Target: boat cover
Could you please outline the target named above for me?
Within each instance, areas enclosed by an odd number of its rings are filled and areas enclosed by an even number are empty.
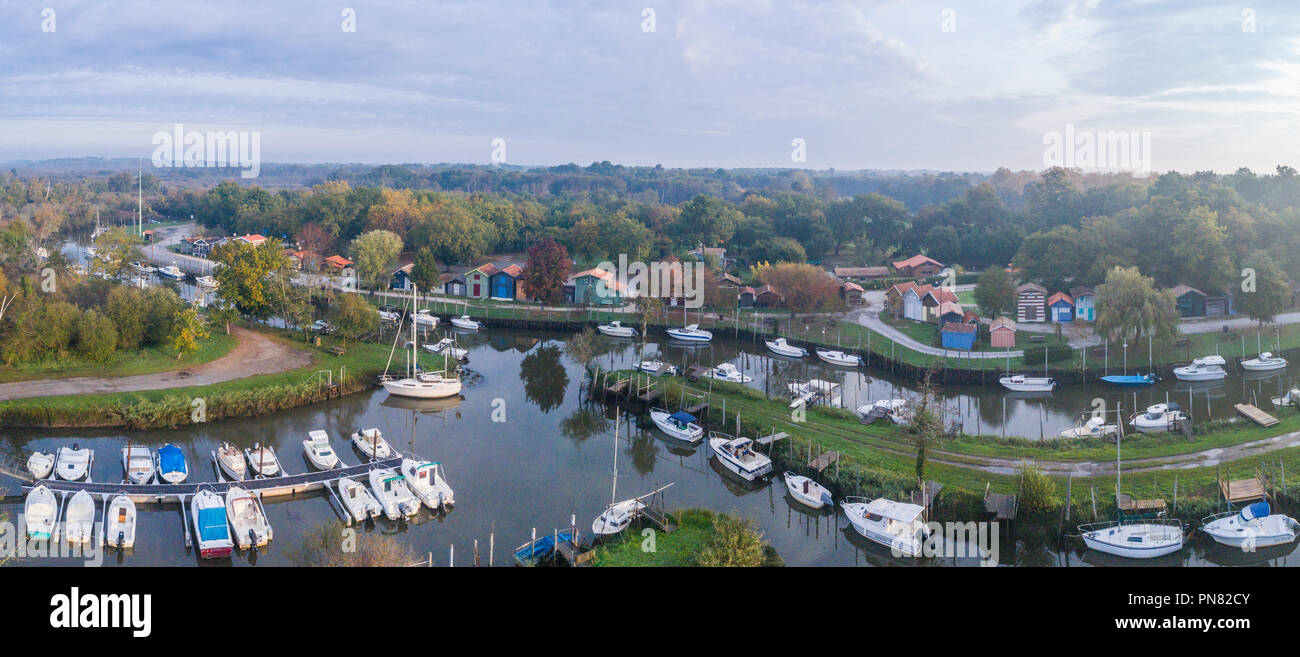
[[[166,445],[159,449],[160,467],[162,472],[167,473],[185,471],[185,459],[181,449],[173,445]]]
[[[679,411],[669,416],[672,419],[682,424],[689,424],[697,421],[696,417],[684,411]]]
[[[229,539],[229,534],[225,509],[220,507],[199,509],[200,540],[207,541]]]
[[[1270,506],[1265,500],[1248,505],[1241,510],[1239,515],[1242,522],[1249,522],[1256,519],[1264,518],[1270,515]]]

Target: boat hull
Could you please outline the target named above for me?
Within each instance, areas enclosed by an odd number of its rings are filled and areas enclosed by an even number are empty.
[[[458,379],[453,381],[427,382],[421,382],[415,379],[388,380],[383,383],[385,390],[391,394],[406,397],[421,399],[435,399],[449,397],[459,394],[461,390],[461,383]]]
[[[1240,362],[1242,369],[1248,371],[1273,371],[1287,368],[1287,361],[1283,360],[1263,362],[1254,362],[1249,360]]]
[[[634,337],[636,333],[635,329],[628,327],[617,327],[602,325],[598,325],[597,330],[604,335],[611,337],[629,338]]]
[[[699,343],[705,343],[712,340],[712,335],[698,332],[690,332],[677,329],[669,329],[665,332],[673,339],[684,342]]]
[[[1147,559],[1160,557],[1180,551],[1183,546],[1183,538],[1181,529],[1168,525],[1141,523],[1130,524],[1083,532],[1082,537],[1088,548],[1111,555],[1136,559]],[[1163,538],[1153,541],[1133,541],[1129,538],[1138,536],[1153,535]]]

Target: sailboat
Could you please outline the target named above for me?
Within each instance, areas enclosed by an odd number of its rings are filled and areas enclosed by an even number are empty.
[[[616,502],[618,470],[617,469],[619,414],[616,409],[616,417],[614,439],[614,458],[613,481],[610,505],[593,521],[592,528],[593,534],[597,536],[613,535],[622,532],[646,505],[637,498]]]
[[[1117,520],[1107,522],[1083,524],[1078,527],[1086,546],[1097,551],[1122,557],[1145,559],[1167,555],[1182,549],[1184,538],[1182,525],[1179,520],[1164,517],[1164,511],[1159,512],[1155,518],[1142,518],[1131,521],[1125,518],[1123,509],[1119,502],[1121,486],[1121,436],[1116,437],[1116,470]]]
[[[430,373],[420,372],[418,362],[418,335],[416,323],[411,321],[411,348],[407,353],[407,371],[405,376],[399,379],[389,376],[386,369],[381,380],[386,391],[393,395],[424,399],[443,398],[459,394],[462,386],[459,375],[449,374],[445,369],[447,361],[444,357],[444,371]],[[416,288],[412,284],[412,305],[416,298]],[[396,346],[396,335],[394,341],[394,351]],[[390,365],[392,357],[390,350]]]

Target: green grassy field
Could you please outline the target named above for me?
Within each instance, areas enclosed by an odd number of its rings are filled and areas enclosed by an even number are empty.
[[[133,352],[117,352],[107,363],[94,363],[75,357],[51,361],[40,361],[9,367],[0,365],[0,383],[29,380],[81,377],[120,377],[155,373],[188,368],[217,359],[229,353],[237,344],[237,339],[219,330],[212,330],[209,338],[198,343],[199,349],[186,357],[178,360],[175,353],[168,348],[152,347]]]

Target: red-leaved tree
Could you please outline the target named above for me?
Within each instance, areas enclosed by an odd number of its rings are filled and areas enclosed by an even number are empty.
[[[570,258],[566,249],[552,238],[548,237],[529,248],[527,264],[521,278],[528,294],[546,304],[560,304],[563,300],[563,286],[568,277]]]

